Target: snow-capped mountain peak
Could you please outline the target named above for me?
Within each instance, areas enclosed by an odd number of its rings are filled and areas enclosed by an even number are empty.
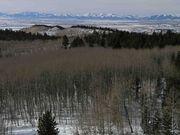
[[[47,13],[31,12],[24,12],[20,13],[9,14],[5,13],[0,13],[0,17],[5,17],[22,18],[35,18],[39,19],[44,18],[63,19],[100,19],[117,20],[167,20],[180,19],[180,16],[171,15],[169,14],[155,15],[142,17],[140,16],[135,16],[131,15],[121,16],[116,14],[106,13],[108,14],[102,13],[88,13],[80,15],[81,14],[72,14],[66,13],[68,14],[62,14],[60,15]]]

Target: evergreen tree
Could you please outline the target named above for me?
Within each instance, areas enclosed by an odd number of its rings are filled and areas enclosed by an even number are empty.
[[[67,49],[69,42],[69,40],[65,34],[63,37],[63,39],[62,43],[65,48],[66,49]]]
[[[0,47],[0,59],[2,56],[2,49]]]
[[[101,40],[101,43],[100,43],[102,47],[105,47],[105,39],[103,37]]]
[[[51,113],[52,112],[48,111],[47,112],[46,111],[44,115],[43,113],[43,116],[39,118],[38,128],[37,133],[38,131],[38,135],[58,135],[59,131],[58,132],[58,128],[56,128],[57,124],[55,120],[55,117],[52,117]]]
[[[80,47],[85,45],[83,40],[79,37],[78,37],[74,39],[71,44],[72,47]]]

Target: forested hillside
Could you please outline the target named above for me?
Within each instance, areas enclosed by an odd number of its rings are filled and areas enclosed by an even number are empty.
[[[108,28],[104,28],[92,26],[87,26],[79,25],[75,26],[72,26],[72,28],[80,28],[78,29],[73,31],[73,33],[77,33],[72,36],[67,35],[67,37],[72,38],[70,39],[80,38],[84,41],[83,45],[81,40],[75,41],[77,45],[72,45],[72,47],[78,47],[78,41],[81,47],[82,46],[88,46],[92,47],[99,46],[103,47],[120,48],[133,48],[137,49],[142,48],[152,48],[157,47],[162,48],[169,45],[175,46],[176,45],[180,45],[180,34],[178,33],[173,33],[170,29],[169,31],[168,29],[166,33],[159,32],[161,33],[155,33],[151,34],[141,33],[129,32],[116,30]],[[44,32],[44,34],[40,33],[37,32],[36,34],[28,33],[21,31],[4,30],[0,30],[0,40],[35,40],[39,39],[44,40],[54,40],[59,38],[63,36],[55,36],[49,35]],[[64,30],[65,31],[70,29],[68,28],[63,28],[59,26],[34,25],[38,30],[38,27],[43,27],[52,28],[57,27],[60,31]],[[81,28],[81,30],[85,29],[92,30],[92,34],[88,31],[79,37],[79,32]],[[71,43],[74,44],[74,42]]]
[[[149,135],[179,135],[180,120],[179,95],[180,97],[179,86],[179,78],[180,74],[179,65],[179,47],[167,47],[163,49],[141,49],[137,50],[133,49],[125,49],[115,50],[104,48],[79,48],[68,50],[61,49],[54,51],[50,51],[43,54],[37,54],[26,56],[7,58],[0,59],[0,116],[0,128],[1,134],[13,134],[21,132],[26,133],[33,134],[37,133],[38,118],[46,111],[50,110],[55,117],[57,122],[60,135],[74,135],[78,134],[83,135],[118,135],[128,134]]]
[[[154,33],[150,35],[143,33],[133,33],[108,29],[109,28],[100,28],[84,26],[73,26],[80,27],[81,31],[85,29],[93,32],[80,36],[73,36],[65,35],[60,37],[37,34],[27,33],[19,31],[3,30],[0,31],[0,119],[0,134],[5,135],[23,134],[26,135],[45,133],[44,127],[48,128],[45,122],[48,121],[51,126],[52,132],[61,135],[126,135],[130,134],[135,135],[178,135],[180,132],[180,72],[180,34],[169,31],[166,33]],[[74,33],[80,29],[73,29]]]
[[[115,49],[116,48],[133,48],[137,49],[144,48],[152,48],[157,47],[162,48],[168,45],[173,45],[171,46],[180,45],[180,33],[174,33],[169,30],[165,33],[159,32],[161,33],[155,33],[155,32],[151,35],[144,33],[124,32],[126,31],[111,30],[103,28],[98,28],[103,30],[105,31],[100,33],[95,29],[93,33],[94,34],[92,34],[85,36],[85,40],[89,45],[90,46],[94,46],[111,47]]]
[[[6,29],[7,30],[0,30],[0,40],[4,40],[8,41],[13,40],[17,41],[16,40],[20,41],[27,40],[38,40],[36,39],[45,40],[50,40],[57,39],[57,37],[53,36],[48,36],[47,34],[41,35],[43,34],[38,34],[26,33],[22,31],[14,31]]]

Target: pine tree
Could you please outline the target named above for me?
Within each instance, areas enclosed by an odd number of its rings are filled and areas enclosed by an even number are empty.
[[[63,39],[62,43],[65,48],[66,49],[67,49],[69,42],[69,40],[65,34],[63,37]]]
[[[39,118],[38,128],[37,133],[38,131],[38,135],[58,135],[59,131],[58,132],[58,128],[56,128],[57,124],[55,120],[55,117],[52,117],[51,113],[52,112],[48,111],[47,112],[46,111],[44,115],[43,113],[43,116]]]
[[[0,47],[0,59],[2,56],[2,49]]]
[[[102,47],[105,47],[105,40],[106,39],[102,38],[100,44]]]
[[[72,41],[71,46],[74,47],[80,47],[85,45],[83,40],[79,37],[77,37]]]

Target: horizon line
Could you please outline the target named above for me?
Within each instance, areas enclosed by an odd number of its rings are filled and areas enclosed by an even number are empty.
[[[169,16],[167,15],[176,16],[180,16],[180,14],[168,13],[162,13],[152,14],[146,15],[142,15],[138,14],[140,15],[134,14],[128,14],[112,13],[106,13],[100,12],[102,13],[95,12],[97,13],[93,12],[79,13],[69,13],[71,12],[67,13],[69,12],[65,13],[55,13],[49,12],[29,11],[13,12],[1,12],[0,10],[0,13],[2,13],[10,15],[25,13],[35,13],[44,14],[48,14],[57,16],[66,15],[64,14],[71,15],[76,15],[83,16],[87,14],[92,15],[100,15],[100,14],[104,15],[102,14],[106,15],[110,15],[125,16],[130,16],[137,17],[135,16],[142,17],[148,17],[157,15],[161,16],[159,15],[164,15]]]

